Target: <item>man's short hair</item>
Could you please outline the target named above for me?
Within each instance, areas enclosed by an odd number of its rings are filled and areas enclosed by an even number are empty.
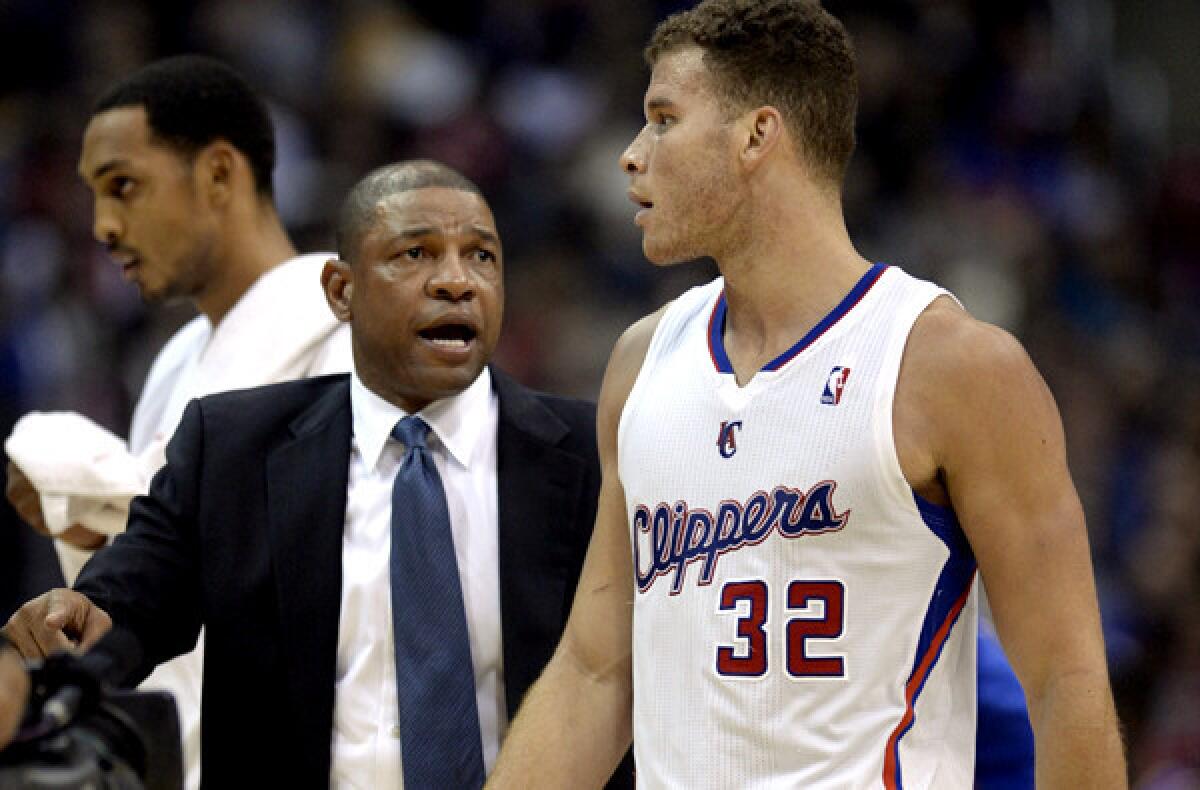
[[[354,264],[362,238],[374,220],[376,206],[384,199],[392,195],[423,188],[443,187],[472,193],[484,197],[478,186],[453,168],[434,160],[420,159],[394,163],[375,169],[363,178],[353,187],[341,206],[336,231],[336,249],[341,260]]]
[[[225,140],[243,154],[251,165],[257,193],[268,198],[273,195],[272,175],[276,156],[273,126],[265,104],[244,78],[229,66],[213,58],[194,55],[183,55],[156,61],[131,74],[109,89],[96,103],[93,116],[113,109],[134,106],[144,106],[152,136],[189,157],[217,139]]]
[[[705,0],[692,9],[672,15],[658,25],[644,54],[651,67],[661,55],[695,45],[701,48],[717,97],[728,103],[734,114],[768,104],[780,110],[803,155],[817,173],[840,185],[855,144],[854,128],[857,100],[856,69],[852,44],[842,24],[813,0]]]

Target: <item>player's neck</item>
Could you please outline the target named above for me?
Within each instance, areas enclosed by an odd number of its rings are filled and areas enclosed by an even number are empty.
[[[775,208],[757,212],[753,229],[737,249],[722,255],[716,261],[725,279],[727,310],[725,330],[725,347],[742,382],[801,338],[843,299],[871,265],[857,253],[848,235],[838,201],[801,199],[772,201]]]
[[[197,308],[209,318],[211,324],[215,327],[263,274],[297,254],[272,205],[264,204],[254,212],[231,220],[221,240],[222,249],[216,256],[216,270],[208,287],[196,299]]]

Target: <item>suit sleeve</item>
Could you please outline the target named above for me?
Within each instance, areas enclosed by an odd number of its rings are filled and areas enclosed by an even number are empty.
[[[157,665],[194,648],[202,622],[199,534],[197,524],[201,506],[200,488],[204,465],[204,417],[199,401],[190,402],[166,451],[167,463],[154,477],[147,495],[134,498],[126,530],[106,549],[97,552],[82,570],[74,587],[111,615],[116,626],[126,629],[138,642],[144,657],[131,682],[139,682]]]

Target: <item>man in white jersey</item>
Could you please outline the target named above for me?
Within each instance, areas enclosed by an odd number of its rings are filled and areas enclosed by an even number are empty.
[[[977,573],[986,584],[996,626],[1026,693],[1035,739],[1039,787],[1123,787],[1123,757],[1108,680],[1083,515],[1066,466],[1061,423],[1051,396],[1026,354],[1009,334],[973,319],[942,289],[861,257],[847,237],[840,190],[852,148],[856,89],[853,52],[843,27],[816,3],[803,0],[709,0],[660,24],[646,53],[653,70],[644,105],[647,123],[622,157],[647,257],[660,266],[711,255],[723,275],[631,327],[614,348],[600,398],[598,431],[604,477],[593,540],[564,639],[513,725],[490,787],[581,787],[598,784],[633,738],[640,787],[967,788],[973,784]]]
[[[264,103],[242,77],[218,60],[185,55],[155,62],[118,82],[99,100],[84,136],[79,171],[95,197],[93,232],[149,303],[188,299],[200,314],[176,333],[156,357],[134,412],[128,447],[78,415],[34,414],[20,420],[8,442],[8,498],[22,518],[41,533],[54,535],[65,578],[70,584],[93,551],[125,526],[130,498],[147,490],[151,476],[164,462],[164,448],[190,399],[207,394],[350,369],[349,331],[328,311],[320,281],[322,267],[333,253],[298,256],[275,209],[272,182],[275,154],[273,128]],[[198,786],[202,644],[195,651],[159,668],[146,684],[174,692],[180,709],[190,787]],[[107,454],[102,467],[94,466],[98,446]]]

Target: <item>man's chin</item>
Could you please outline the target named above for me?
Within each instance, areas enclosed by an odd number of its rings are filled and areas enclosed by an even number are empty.
[[[139,282],[135,284],[141,299],[144,304],[152,306],[164,304],[168,301],[168,294],[164,291],[148,287]]]
[[[144,278],[139,271],[139,276],[135,276],[131,281],[136,288],[142,301],[149,305],[168,305],[180,301],[185,297],[181,294],[168,282],[157,281],[153,278]]]
[[[678,248],[652,242],[649,238],[643,238],[643,254],[649,262],[660,267],[666,267],[688,262],[700,258],[701,254],[690,254]]]
[[[425,375],[427,389],[434,399],[438,399],[455,395],[470,386],[477,378],[485,365],[485,361],[475,358],[458,364],[444,365],[434,368],[427,368]]]
[[[174,306],[188,301],[188,297],[165,288],[154,288],[143,286],[140,282],[137,285],[140,297],[144,304],[151,306]]]

